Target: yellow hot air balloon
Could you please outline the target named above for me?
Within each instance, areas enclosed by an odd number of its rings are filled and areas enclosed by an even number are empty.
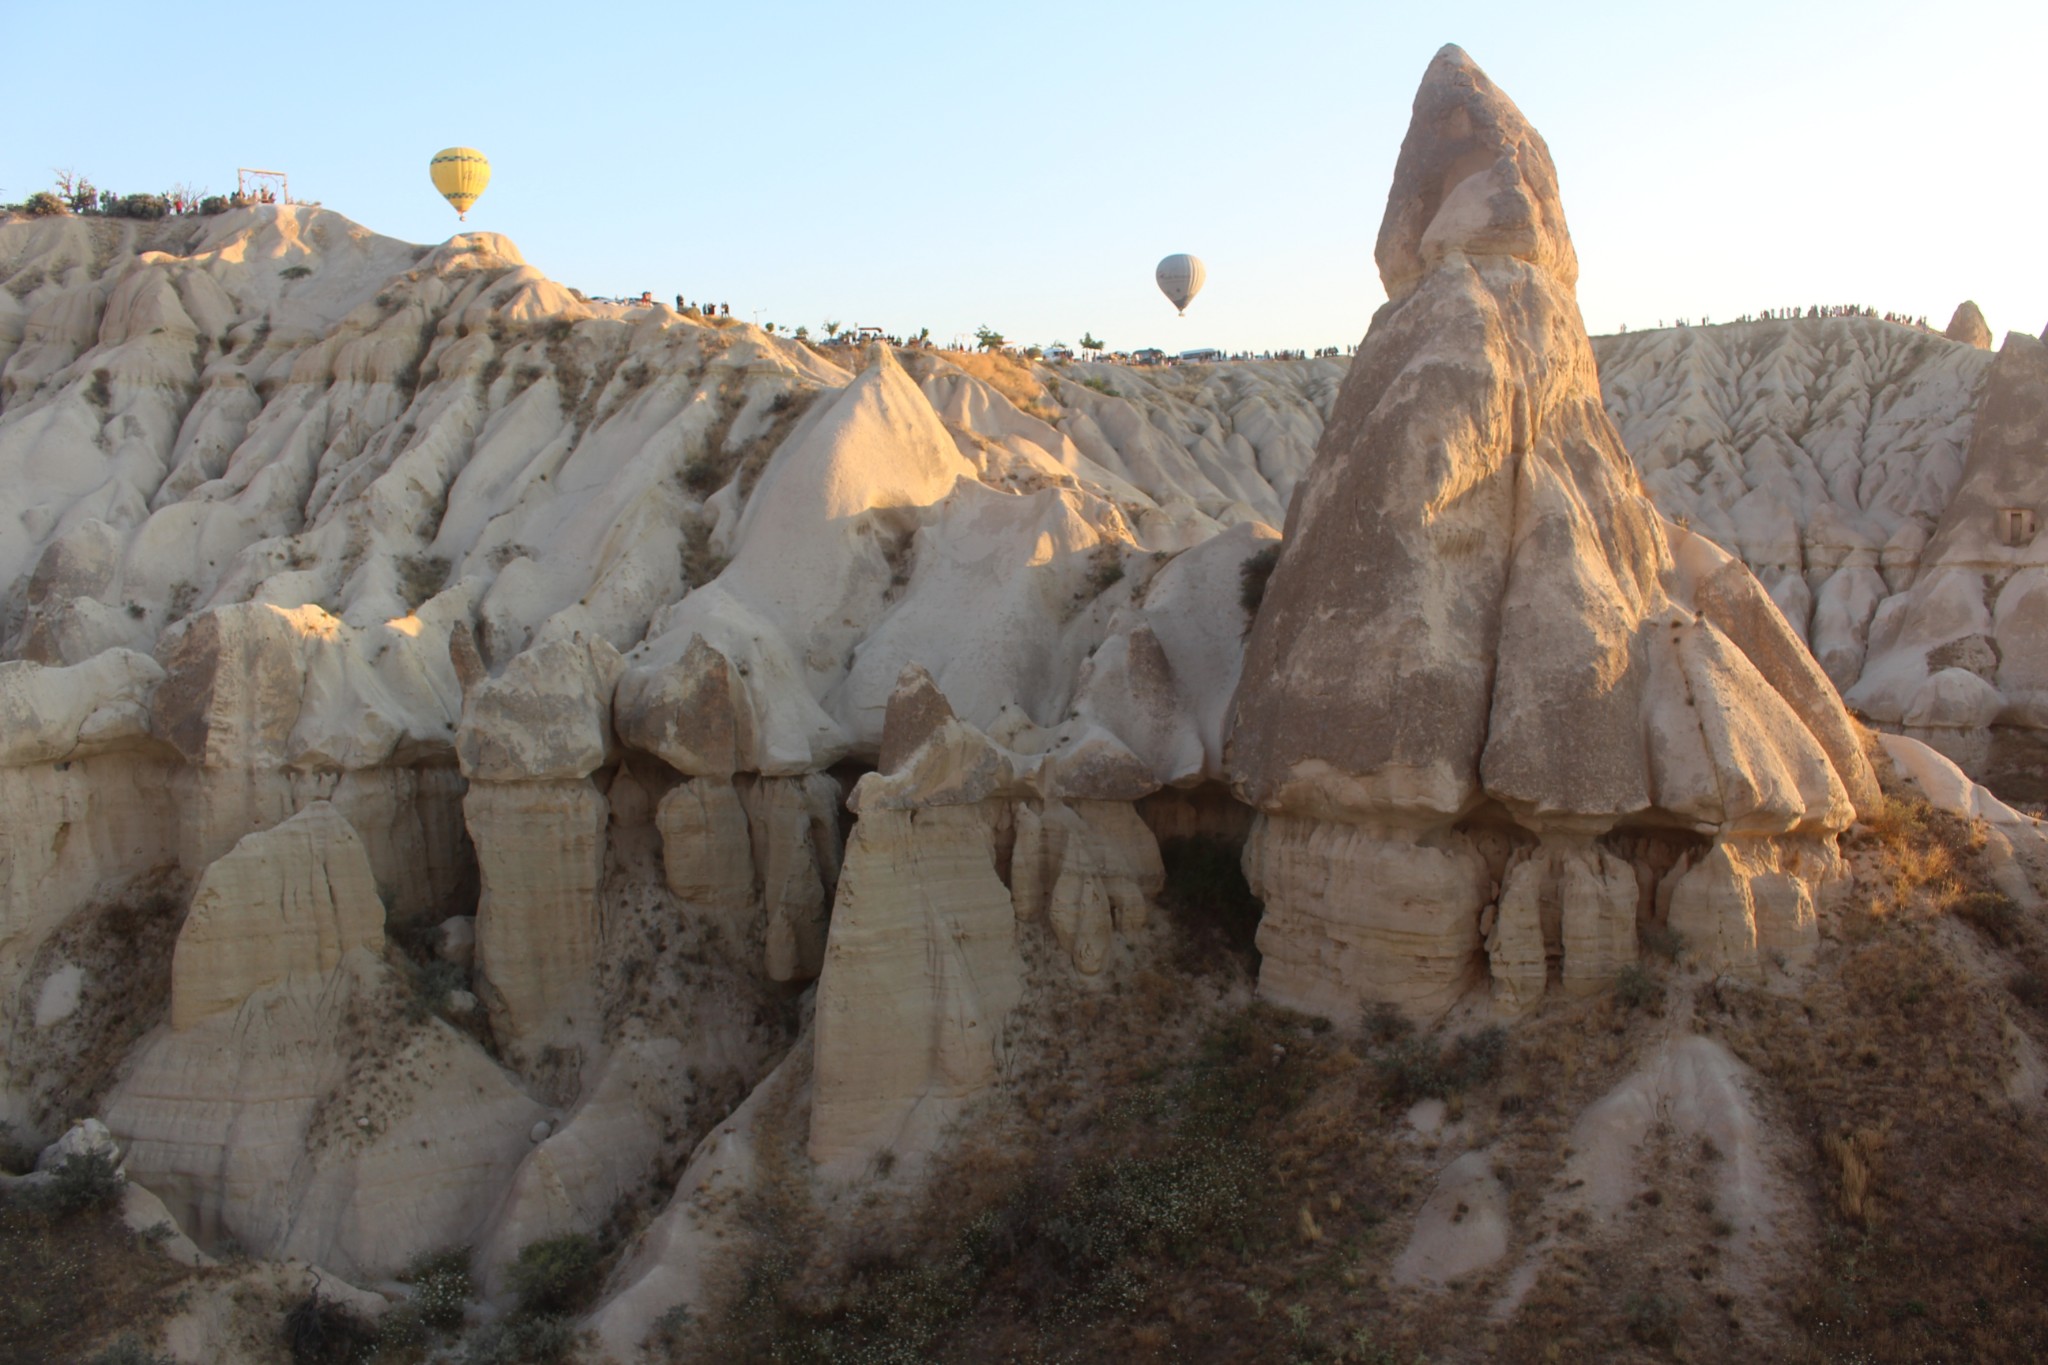
[[[490,163],[481,152],[469,147],[450,147],[437,152],[430,161],[430,173],[434,186],[458,212],[459,219],[466,218],[466,211],[484,191],[490,179]]]

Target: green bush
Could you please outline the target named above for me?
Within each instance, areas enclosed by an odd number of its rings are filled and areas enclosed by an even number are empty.
[[[2011,976],[2008,981],[2008,990],[2023,1004],[2037,1010],[2048,1011],[2048,979],[2034,971],[2021,971]]]
[[[577,1334],[571,1320],[557,1316],[541,1316],[497,1322],[481,1329],[469,1339],[459,1359],[462,1365],[554,1365],[567,1359],[577,1343]]]
[[[1446,1099],[1464,1090],[1489,1083],[1499,1075],[1505,1056],[1507,1036],[1505,1028],[1497,1025],[1457,1037],[1447,1049],[1426,1038],[1408,1038],[1391,1043],[1375,1058],[1382,1098],[1391,1105],[1402,1107],[1430,1097]]]
[[[446,1009],[448,997],[455,991],[467,988],[467,976],[457,964],[438,958],[422,963],[409,961],[407,975],[413,992],[406,1004],[407,1022],[420,1023]]]
[[[1663,924],[1652,923],[1642,926],[1639,932],[1639,938],[1644,951],[1676,963],[1684,952],[1684,939],[1678,932]]]
[[[1655,978],[1638,963],[1629,963],[1618,973],[1615,982],[1615,992],[1618,1000],[1632,1010],[1645,1007],[1661,998],[1661,990]]]
[[[134,1336],[124,1335],[111,1346],[92,1358],[91,1365],[177,1365],[173,1357],[148,1349]]]
[[[1099,595],[1125,578],[1125,569],[1121,561],[1113,558],[1106,558],[1097,562],[1093,567],[1090,574],[1090,584],[1095,594]]]
[[[113,1157],[104,1151],[66,1157],[55,1169],[51,1181],[33,1187],[32,1204],[60,1217],[108,1207],[123,1197],[126,1182]]]
[[[724,485],[728,476],[714,461],[700,458],[689,462],[683,470],[683,482],[690,491],[701,499],[711,495]]]
[[[370,1356],[377,1344],[377,1331],[344,1305],[323,1296],[317,1286],[287,1313],[284,1324],[285,1342],[294,1365],[351,1365]]]
[[[22,205],[22,212],[30,217],[67,216],[70,211],[62,198],[50,191],[38,191],[28,197]]]
[[[226,212],[230,206],[229,201],[221,196],[215,195],[205,197],[200,201],[199,210],[203,215],[216,215]]]
[[[119,216],[140,219],[161,219],[169,213],[169,202],[164,196],[145,194],[129,194],[119,201],[117,212]]]
[[[1670,1299],[1654,1294],[1631,1294],[1624,1303],[1623,1314],[1629,1336],[1644,1346],[1668,1349],[1676,1344],[1678,1333],[1678,1308]]]
[[[566,1314],[578,1311],[587,1305],[600,1286],[601,1252],[594,1240],[586,1234],[574,1233],[528,1244],[508,1270],[508,1280],[519,1301],[521,1312],[531,1315]]]
[[[461,1325],[465,1306],[476,1294],[470,1271],[471,1252],[466,1246],[418,1255],[401,1275],[401,1280],[413,1286],[414,1294],[410,1304],[417,1308],[423,1321],[432,1327],[451,1328]]]
[[[1994,892],[1976,892],[1963,897],[1955,906],[1955,913],[1995,944],[2002,947],[2011,945],[2019,940],[2021,928],[2021,911],[2019,906],[2007,896]]]

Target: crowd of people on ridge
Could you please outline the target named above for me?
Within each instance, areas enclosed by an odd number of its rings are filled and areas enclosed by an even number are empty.
[[[1852,317],[1877,319],[1937,335],[1941,332],[1930,326],[1926,317],[1888,311],[1881,314],[1877,309],[1862,305],[1808,305],[1804,309],[1797,307],[1765,309],[1753,314],[1745,313],[1727,322],[1737,324],[1760,321],[1809,320]],[[1678,328],[1713,325],[1711,317],[1703,317],[1696,324],[1685,318],[1676,318],[1671,325]],[[1661,318],[1656,325],[1659,330],[1667,325]],[[1627,333],[1628,326],[1624,323],[1620,330]]]

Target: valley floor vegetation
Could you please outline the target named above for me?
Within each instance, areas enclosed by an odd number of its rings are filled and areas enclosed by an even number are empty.
[[[669,1314],[648,1344],[652,1359],[785,1363],[1280,1361],[1293,1365],[1767,1359],[1807,1362],[2021,1361],[2048,1356],[2048,1193],[2030,1176],[2048,1161],[2039,1115],[2040,1059],[2048,1042],[2048,926],[1992,889],[1980,831],[1898,789],[1845,843],[1859,876],[1855,896],[1826,917],[1815,963],[1750,983],[1688,970],[1684,945],[1661,933],[1611,993],[1576,1002],[1555,997],[1511,1028],[1475,1024],[1420,1033],[1389,1009],[1346,1029],[1254,1000],[1258,911],[1227,841],[1170,840],[1164,907],[1147,950],[1094,986],[1034,967],[1036,1036],[1019,1039],[1013,1071],[921,1174],[885,1158],[835,1204],[809,1174],[800,1113],[770,1115],[721,1314]],[[121,1222],[119,1174],[76,1160],[53,1180],[0,1192],[0,1365],[71,1358],[101,1365],[159,1365],[163,1325],[203,1295],[234,1285],[278,1360],[295,1365],[570,1362],[586,1348],[576,1323],[659,1198],[622,1211],[604,1233],[530,1244],[506,1271],[510,1292],[494,1321],[478,1317],[479,1271],[465,1248],[421,1258],[405,1274],[411,1298],[370,1322],[318,1286],[253,1289],[247,1261],[186,1271]],[[1718,1039],[1753,1070],[1756,1101],[1796,1187],[1790,1236],[1762,1253],[1767,1285],[1729,1274],[1730,1224],[1713,1203],[1711,1174],[1729,1155],[1652,1128],[1646,1181],[1618,1223],[1541,1228],[1544,1204],[1564,1183],[1572,1123],[1665,1040],[1686,1031]],[[1510,1253],[1438,1293],[1391,1287],[1389,1273],[1440,1170],[1460,1147],[1487,1148],[1508,1197]],[[1499,1309],[1513,1271],[1537,1268],[1511,1313]],[[2032,1093],[2011,1083],[2016,1054]]]

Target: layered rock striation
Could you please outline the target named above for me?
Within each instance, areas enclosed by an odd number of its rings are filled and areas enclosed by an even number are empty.
[[[1233,709],[1226,764],[1238,793],[1262,812],[1246,852],[1247,874],[1263,898],[1261,990],[1282,1002],[1346,1017],[1374,998],[1434,1012],[1486,974],[1502,1007],[1525,1008],[1552,980],[1575,992],[1596,988],[1635,955],[1638,920],[1678,918],[1717,965],[1755,969],[1759,951],[1814,941],[1813,900],[1840,871],[1832,840],[1876,790],[1841,703],[1753,577],[1723,552],[1666,524],[1646,495],[1605,410],[1574,292],[1578,269],[1547,148],[1510,101],[1455,47],[1435,59],[1420,88],[1375,252],[1390,300],[1372,322],[1288,520],[1285,547],[1257,615]]]

